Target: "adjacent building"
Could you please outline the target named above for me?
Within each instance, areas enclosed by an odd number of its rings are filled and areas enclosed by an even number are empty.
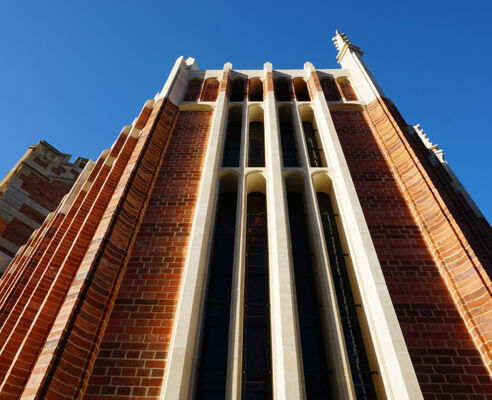
[[[342,399],[449,399],[488,400],[492,394],[492,362],[491,229],[446,163],[441,152],[418,127],[407,124],[362,62],[362,51],[338,31],[334,39],[341,69],[320,69],[307,62],[302,69],[275,69],[268,61],[261,70],[237,70],[228,62],[219,70],[201,70],[193,59],[178,58],[162,90],[145,104],[133,124],[124,127],[111,148],[104,151],[95,163],[89,163],[69,194],[12,261],[0,283],[0,397],[30,399]]]
[[[39,228],[49,213],[56,209],[64,195],[68,192],[86,164],[88,159],[78,157],[74,162],[70,162],[71,155],[62,153],[44,141],[40,141],[37,145],[30,146],[28,150],[0,182],[0,275],[4,270],[19,248],[26,243],[34,230]]]

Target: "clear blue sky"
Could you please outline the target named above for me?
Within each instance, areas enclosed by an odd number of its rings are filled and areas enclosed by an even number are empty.
[[[336,29],[347,33],[352,42],[365,52],[365,61],[386,93],[396,104],[409,124],[420,123],[432,141],[444,148],[447,160],[488,219],[492,221],[492,169],[488,158],[492,147],[491,129],[492,49],[492,4],[491,0],[447,1],[287,1],[279,2],[257,1],[231,2],[209,1],[37,1],[3,0],[0,4],[0,175],[4,176],[30,145],[44,139],[63,152],[95,159],[104,148],[110,147],[123,125],[131,123],[146,99],[151,98],[160,90],[176,58],[181,55],[194,57],[201,68],[220,68],[229,60],[236,69],[262,68],[265,61],[272,61],[274,68],[301,68],[305,61],[311,61],[317,68],[337,68],[335,49],[330,41]]]

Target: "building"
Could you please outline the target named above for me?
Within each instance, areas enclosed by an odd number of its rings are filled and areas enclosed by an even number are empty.
[[[0,276],[21,245],[26,243],[34,230],[39,228],[49,213],[56,209],[64,195],[67,194],[88,160],[84,158],[77,158],[73,163],[69,162],[71,155],[62,153],[43,140],[37,144],[29,147],[27,151],[0,183]]]
[[[193,59],[178,58],[162,91],[146,103],[133,123],[124,127],[112,147],[86,168],[69,195],[15,257],[1,281],[1,397],[29,399],[270,399],[490,399],[492,367],[491,230],[436,149],[419,128],[407,125],[391,101],[386,98],[362,60],[362,51],[337,31],[334,40],[342,69],[317,69],[309,62],[301,70],[276,70],[267,62],[262,70],[234,70],[229,62],[220,70],[200,70]]]

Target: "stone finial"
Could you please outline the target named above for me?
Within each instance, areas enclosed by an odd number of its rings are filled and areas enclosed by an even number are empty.
[[[354,50],[361,52],[359,47],[353,45],[350,41],[345,33],[340,33],[337,29],[335,35],[332,39],[337,50],[340,52],[344,51],[346,47],[348,47]]]
[[[340,51],[343,47],[345,43],[350,44],[352,44],[345,33],[340,33],[337,29],[335,35],[332,39],[337,50]]]

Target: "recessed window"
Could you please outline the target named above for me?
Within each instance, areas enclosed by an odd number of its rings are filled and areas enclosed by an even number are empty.
[[[328,357],[324,341],[321,318],[321,306],[322,302],[317,293],[316,280],[316,275],[312,258],[308,234],[305,209],[302,194],[295,191],[288,191],[287,195],[291,245],[293,261],[295,286],[300,336],[306,393],[308,399],[327,399],[331,398],[327,361]]]
[[[239,167],[241,137],[242,119],[242,107],[236,106],[229,110],[224,149],[222,165],[225,167]]]
[[[269,295],[267,230],[266,197],[262,192],[253,192],[248,195],[247,202],[246,260],[245,267],[244,300],[243,346],[242,377],[242,399],[272,399],[270,318]]]
[[[320,80],[320,81],[322,88],[326,101],[341,101],[341,97],[338,88],[334,79],[329,77],[325,77]]]
[[[237,178],[233,176],[228,176],[221,179],[220,190],[215,221],[215,230],[208,274],[208,287],[204,309],[203,336],[197,374],[197,385],[196,398],[202,400],[206,399],[225,398],[227,370],[231,296],[234,254],[237,189]]]
[[[249,135],[248,162],[248,167],[265,167],[265,156],[264,135],[263,112],[262,108],[258,106],[253,106],[250,111]]]
[[[294,126],[292,118],[292,113],[291,106],[287,105],[279,108],[279,119],[281,139],[282,149],[282,153],[283,163],[284,167],[299,167],[297,156],[297,147],[295,139],[295,133]]]
[[[343,77],[337,79],[338,82],[342,91],[345,100],[350,101],[357,101],[358,99],[354,91],[350,82],[347,78]]]
[[[230,101],[236,102],[240,102],[244,100],[246,80],[239,78],[237,78],[233,80],[232,79],[230,97]]]
[[[325,193],[318,192],[317,196],[324,234],[330,269],[332,275],[345,344],[349,361],[356,398],[362,400],[376,400],[376,394],[371,371],[367,355],[357,312],[361,304],[355,304],[345,260],[336,221],[337,216],[334,212],[330,197]]]
[[[277,101],[291,101],[292,97],[291,92],[291,80],[286,78],[280,78],[275,80],[274,84],[275,92],[275,96]]]
[[[310,101],[310,97],[308,89],[306,82],[303,78],[298,77],[293,80],[296,97],[297,101]]]
[[[203,80],[199,78],[195,78],[197,79],[191,79],[188,84],[187,90],[184,97],[183,101],[197,101],[199,98],[201,92]]]
[[[300,113],[302,121],[302,125],[309,159],[309,163],[311,167],[326,167],[326,163],[325,159],[321,145],[321,142],[315,119],[313,110],[308,106],[304,106],[300,108]]]
[[[258,78],[251,78],[249,81],[249,100],[252,101],[263,101],[263,82]]]
[[[217,99],[219,88],[219,81],[214,78],[210,78],[205,81],[204,86],[201,97],[202,102],[203,101],[214,101]]]

